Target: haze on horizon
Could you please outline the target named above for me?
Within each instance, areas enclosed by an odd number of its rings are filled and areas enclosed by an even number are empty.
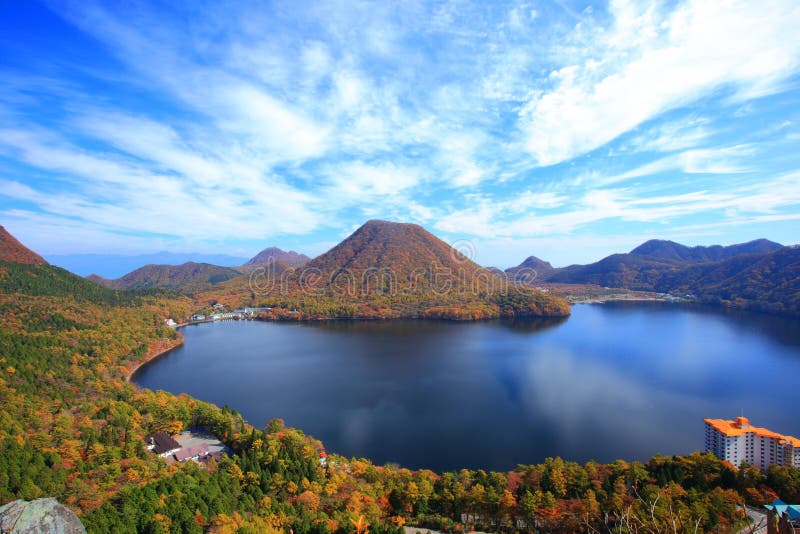
[[[371,218],[418,223],[447,241],[473,240],[479,264],[509,267],[534,254],[558,266],[593,261],[612,252],[627,251],[649,238],[665,238],[688,244],[732,244],[762,237],[786,244],[796,243],[800,204],[800,5],[796,1],[570,2],[293,2],[197,2],[189,8],[152,2],[104,4],[88,1],[0,3],[0,224],[41,254],[145,254],[164,250],[249,257],[270,244],[317,256]]]

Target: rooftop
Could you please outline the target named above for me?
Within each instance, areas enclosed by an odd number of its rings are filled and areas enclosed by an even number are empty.
[[[171,436],[165,432],[157,432],[146,438],[146,442],[150,445],[154,445],[153,451],[157,454],[162,454],[177,449],[181,448],[181,445]]]
[[[208,446],[204,444],[200,444],[186,448],[183,448],[175,453],[175,457],[178,461],[182,462],[187,460],[196,456],[202,456],[208,454],[209,450]]]
[[[744,435],[748,433],[753,433],[757,436],[771,438],[780,440],[790,444],[795,447],[800,447],[800,439],[792,436],[783,435],[772,431],[765,428],[752,426],[746,417],[738,417],[734,420],[712,419],[704,419],[704,422],[708,424],[715,429],[729,437],[735,437]]]

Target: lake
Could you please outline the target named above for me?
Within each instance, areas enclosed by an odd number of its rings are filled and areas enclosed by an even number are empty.
[[[567,320],[499,321],[468,323],[415,321],[286,323],[229,321],[185,327],[185,345],[142,368],[134,381],[144,387],[182,393],[238,410],[250,423],[262,428],[270,419],[282,417],[286,423],[322,440],[329,452],[368,458],[378,464],[394,462],[410,468],[429,468],[439,471],[465,467],[503,470],[557,456],[576,461],[645,460],[658,452],[669,456],[703,448],[703,417],[731,419],[743,413],[753,424],[800,437],[800,321],[764,315],[712,310],[659,303],[609,303],[573,306],[573,315]]]

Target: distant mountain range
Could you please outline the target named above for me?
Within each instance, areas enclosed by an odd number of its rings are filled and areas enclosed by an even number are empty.
[[[178,265],[188,262],[205,263],[228,267],[235,267],[245,263],[248,258],[222,254],[192,253],[180,253],[163,251],[154,253],[137,255],[99,254],[46,255],[46,259],[52,264],[57,265],[81,276],[87,276],[93,274],[109,279],[119,278],[145,265]]]
[[[688,247],[671,241],[651,240],[627,253],[611,255],[592,264],[553,268],[547,263],[532,256],[518,266],[506,270],[506,275],[513,280],[534,285],[545,283],[576,284],[590,284],[607,287],[659,292],[691,297],[706,302],[794,315],[800,314],[800,247],[789,247],[764,239],[760,239],[746,243],[728,246]]]
[[[800,246],[786,246],[764,239],[728,246],[685,246],[668,240],[650,240],[626,253],[614,254],[594,263],[557,268],[534,256],[504,272],[494,268],[482,268],[418,225],[370,220],[340,244],[313,260],[301,254],[271,246],[236,268],[190,261],[177,265],[144,265],[114,280],[92,274],[88,279],[105,287],[119,290],[161,288],[206,295],[211,299],[226,297],[232,302],[306,308],[318,316],[354,316],[479,318],[506,315],[564,315],[570,313],[564,302],[534,290],[520,297],[494,291],[508,281],[535,287],[542,284],[584,284],[672,294],[704,302],[800,316]],[[0,227],[0,260],[41,266],[48,263]],[[282,276],[280,295],[273,287],[264,293],[252,284],[253,269],[273,258],[273,275]],[[307,269],[291,270],[302,265]]]
[[[293,267],[297,267],[305,264],[311,260],[311,258],[303,254],[298,253],[294,251],[284,251],[277,247],[270,247],[265,249],[249,260],[243,265],[248,266],[257,266],[266,264],[271,259],[276,262],[280,261],[289,266]]]
[[[149,254],[133,255],[105,254],[88,254],[48,255],[47,260],[51,263],[59,266],[81,276],[95,275],[105,279],[113,280],[121,277],[146,265],[167,265],[176,266],[189,262],[202,263],[226,267],[250,266],[264,264],[270,256],[277,261],[282,261],[289,266],[298,266],[308,261],[309,257],[293,251],[286,252],[276,247],[269,247],[251,258],[222,254],[196,253],[180,253],[164,251]]]
[[[280,271],[288,275],[281,283],[263,287],[254,282],[253,277],[265,276],[252,268],[258,261],[278,256],[277,265],[285,270],[286,260],[304,262],[302,255],[269,248],[254,258],[249,268],[232,268],[192,262],[176,265],[146,265],[112,281],[93,274],[88,281],[75,276],[60,268],[51,268],[63,281],[47,283],[48,291],[68,291],[67,287],[94,288],[103,298],[114,299],[131,293],[124,291],[101,293],[108,288],[116,290],[166,288],[192,295],[196,304],[215,302],[220,295],[231,305],[263,305],[279,310],[291,318],[330,318],[337,317],[382,318],[416,317],[467,320],[500,317],[542,316],[563,317],[571,313],[568,304],[562,299],[531,288],[516,287],[509,289],[506,280],[481,267],[418,225],[377,221],[369,221],[333,249],[306,264],[307,269]],[[7,233],[3,241],[2,257],[35,263],[38,257]]]
[[[310,259],[306,256],[292,251],[286,252],[276,247],[269,247],[240,266],[231,267],[221,266],[203,262],[188,261],[177,265],[167,264],[148,264],[137,268],[118,278],[110,279],[93,273],[86,278],[107,288],[120,289],[145,289],[157,287],[168,289],[191,291],[202,290],[244,274],[256,266],[266,264],[270,258],[274,260],[279,273],[290,267],[303,265]]]
[[[187,291],[203,289],[241,275],[241,271],[231,268],[218,266],[205,263],[186,262],[180,265],[147,265],[139,268],[117,279],[111,280],[103,278],[97,275],[89,275],[88,279],[106,287],[114,289],[147,289],[157,287]]]
[[[759,239],[745,243],[726,246],[717,245],[688,247],[668,240],[650,240],[632,250],[630,254],[640,256],[691,263],[715,262],[746,254],[765,254],[783,248],[781,244],[764,239]]]

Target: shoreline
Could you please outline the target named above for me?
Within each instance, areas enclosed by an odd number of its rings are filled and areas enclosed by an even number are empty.
[[[146,359],[133,367],[131,371],[126,375],[125,380],[126,383],[135,385],[136,387],[140,387],[133,380],[133,378],[138,371],[144,366],[154,361],[164,355],[182,346],[184,342],[183,336],[181,336],[178,343],[174,345],[161,350]]]

